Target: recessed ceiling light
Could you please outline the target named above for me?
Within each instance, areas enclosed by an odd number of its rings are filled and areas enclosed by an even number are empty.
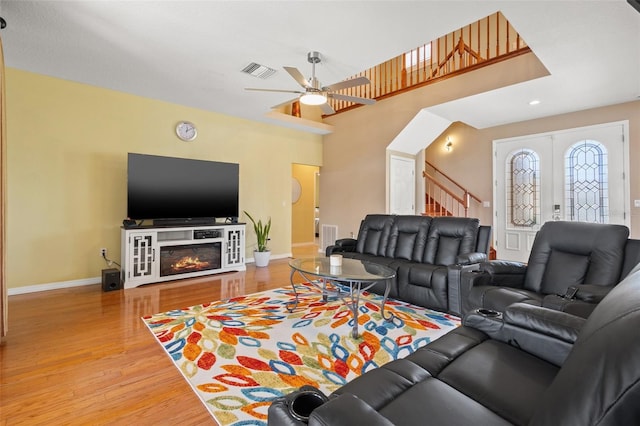
[[[529,106],[530,104],[531,106],[540,104],[540,101],[538,100],[533,100],[529,102]]]

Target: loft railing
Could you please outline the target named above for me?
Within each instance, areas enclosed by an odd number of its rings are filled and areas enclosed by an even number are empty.
[[[481,204],[482,200],[468,190],[428,161],[425,161],[425,171],[424,171],[426,199],[425,215],[432,216],[451,216],[468,217],[468,211],[472,200]]]
[[[337,92],[343,95],[380,99],[398,94],[430,83],[436,80],[481,67],[515,56],[529,52],[529,48],[524,41],[501,13],[498,12],[400,55],[352,77],[366,76],[370,80],[371,84],[341,90]],[[329,103],[336,112],[344,111],[361,105],[330,98]]]

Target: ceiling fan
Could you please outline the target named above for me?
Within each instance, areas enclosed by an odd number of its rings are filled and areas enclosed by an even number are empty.
[[[326,102],[328,98],[369,105],[373,104],[377,101],[371,99],[345,95],[334,92],[344,89],[361,85],[370,84],[370,80],[365,77],[360,77],[336,83],[326,86],[322,86],[315,75],[315,65],[321,62],[320,53],[314,51],[307,54],[307,61],[312,64],[312,76],[308,81],[296,67],[282,67],[303,87],[304,91],[296,90],[263,89],[257,88],[246,88],[246,90],[291,93],[295,93],[301,95],[297,98],[283,103],[276,106],[284,105],[298,99],[302,103],[308,105],[317,105],[321,107],[323,114],[327,115],[334,114],[335,110]]]

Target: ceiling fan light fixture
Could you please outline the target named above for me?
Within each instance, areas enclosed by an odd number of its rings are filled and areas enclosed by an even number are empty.
[[[370,105],[376,103],[375,99],[370,99],[342,94],[339,91],[353,87],[365,85],[370,85],[370,80],[366,77],[362,76],[335,83],[328,86],[322,86],[315,75],[315,65],[321,61],[319,52],[309,52],[307,60],[312,64],[312,74],[309,79],[305,78],[303,74],[295,67],[283,66],[284,70],[302,87],[303,91],[297,90],[246,88],[246,90],[273,92],[294,93],[298,95],[296,99],[277,105],[272,108],[278,108],[283,105],[295,101],[305,105],[318,106],[321,108],[323,116],[326,115],[336,114],[334,108],[327,102],[329,97],[334,100],[360,104]],[[262,74],[262,68],[268,68],[253,62],[242,71],[255,76],[255,73]]]
[[[321,105],[327,102],[327,98],[324,92],[314,92],[312,93],[306,93],[300,96],[299,101],[306,105]]]

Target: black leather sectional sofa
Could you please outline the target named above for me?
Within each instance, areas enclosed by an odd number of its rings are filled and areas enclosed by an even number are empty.
[[[357,378],[334,392],[327,401],[311,412],[308,425],[451,425],[616,426],[640,424],[640,277],[638,266],[600,302],[587,320],[570,314],[524,303],[514,303],[501,315],[494,317],[473,313],[466,316],[463,325],[401,360],[392,361]],[[281,415],[276,404],[269,417],[270,424],[300,425]]]
[[[326,397],[316,389],[304,389],[276,400],[269,409],[269,425],[401,425],[514,425],[553,426],[557,425],[606,426],[640,424],[640,240],[628,239],[628,229],[622,226],[561,222],[546,223],[536,237],[528,264],[500,261],[484,261],[489,241],[482,238],[483,230],[474,219],[413,217],[374,215],[363,220],[358,240],[343,240],[327,250],[327,255],[340,250],[344,255],[386,264],[398,269],[394,297],[434,309],[464,314],[463,325],[407,356],[367,372]]]
[[[339,253],[345,257],[365,260],[384,265],[396,270],[396,277],[391,284],[389,297],[402,300],[417,305],[445,312],[449,310],[449,296],[450,276],[459,277],[460,266],[475,264],[487,260],[490,243],[491,226],[481,226],[478,219],[472,218],[413,216],[372,214],[366,216],[361,223],[357,239],[341,239],[325,250],[327,255]],[[385,288],[381,285],[370,290],[382,294]]]

